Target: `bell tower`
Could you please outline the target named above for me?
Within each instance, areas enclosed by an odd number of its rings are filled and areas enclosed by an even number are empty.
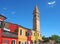
[[[33,30],[39,32],[40,32],[40,22],[39,13],[40,13],[38,9],[37,5],[36,5],[33,11]]]

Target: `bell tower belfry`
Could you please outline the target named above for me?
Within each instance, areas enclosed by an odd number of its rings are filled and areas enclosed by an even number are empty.
[[[36,5],[33,11],[33,30],[39,32],[40,32],[40,22],[39,13],[40,13],[38,9],[37,5]]]

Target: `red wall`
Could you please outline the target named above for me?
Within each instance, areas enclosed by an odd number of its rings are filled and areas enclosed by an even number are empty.
[[[1,44],[2,38],[2,29],[0,27],[0,44]]]
[[[17,28],[18,26],[14,24],[9,23],[9,28],[11,32],[14,32]]]
[[[28,30],[28,33],[31,33],[29,34],[30,36],[27,37],[27,41],[30,41],[30,44],[32,44],[31,40],[31,34],[32,34],[30,30]]]
[[[7,38],[2,38],[2,44],[5,40],[5,43],[3,44],[7,43],[6,44],[10,43],[8,44],[12,44],[12,40],[16,40],[16,44],[18,44],[18,39],[16,38],[9,38],[5,37]],[[9,42],[8,43],[8,41],[9,41]]]

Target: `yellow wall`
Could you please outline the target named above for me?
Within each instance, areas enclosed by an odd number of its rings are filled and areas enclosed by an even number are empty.
[[[34,31],[32,31],[32,42],[36,41],[37,43],[38,40],[42,40],[42,38],[40,34],[40,32]],[[35,32],[35,36],[34,34]]]
[[[19,27],[18,30],[18,41],[25,42],[27,42],[27,36],[25,34],[27,30],[24,28]],[[20,30],[22,30],[22,35],[20,35]]]
[[[42,36],[40,32],[38,38],[40,40],[42,40]]]
[[[32,41],[36,40],[35,37],[34,33],[36,32],[34,31],[32,31],[32,38],[31,36]]]
[[[36,40],[42,40],[42,37],[40,32],[36,32]]]

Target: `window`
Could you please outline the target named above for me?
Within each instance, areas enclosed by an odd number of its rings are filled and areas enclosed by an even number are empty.
[[[23,44],[23,43],[22,42],[22,44]]]
[[[21,44],[21,41],[19,41],[19,44]]]
[[[29,32],[28,35],[29,36],[30,36]]]
[[[4,28],[10,29],[9,28],[9,24],[6,22],[4,22]]]
[[[12,44],[16,44],[16,41],[14,40],[12,40]]]
[[[38,44],[40,44],[40,40],[38,40]]]
[[[38,35],[39,37],[39,32]]]
[[[35,37],[35,32],[34,35]]]
[[[26,44],[26,42],[24,43]]]
[[[36,17],[36,15],[33,16]]]
[[[4,27],[3,26],[3,21],[0,21],[0,28]]]
[[[41,37],[41,34],[40,35]]]
[[[27,32],[26,31],[25,36],[27,36]]]
[[[31,44],[29,40],[28,43],[29,44]]]
[[[29,32],[25,32],[27,33],[24,35],[29,36]]]
[[[33,44],[33,40],[31,43]]]
[[[22,35],[22,30],[20,30],[20,35]]]
[[[34,44],[36,44],[36,41],[34,41]]]

